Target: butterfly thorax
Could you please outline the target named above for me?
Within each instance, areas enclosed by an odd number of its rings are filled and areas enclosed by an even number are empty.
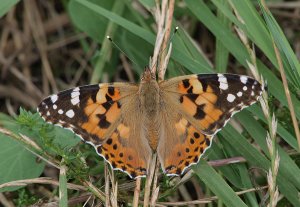
[[[150,147],[154,150],[156,150],[158,142],[158,128],[160,124],[159,121],[159,113],[160,97],[159,92],[160,94],[158,82],[157,82],[155,77],[156,76],[151,73],[150,69],[146,68],[145,71],[142,76],[139,91],[140,108],[143,115],[143,121],[146,135],[149,142]]]

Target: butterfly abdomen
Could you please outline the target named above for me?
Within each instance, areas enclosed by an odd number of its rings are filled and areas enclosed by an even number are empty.
[[[140,106],[143,116],[143,121],[145,133],[148,140],[149,144],[152,149],[152,150],[156,150],[158,142],[158,134],[159,118],[158,120],[159,114],[159,106],[160,102],[159,87],[157,82],[155,79],[151,79],[146,81],[141,82],[140,86],[139,95]]]

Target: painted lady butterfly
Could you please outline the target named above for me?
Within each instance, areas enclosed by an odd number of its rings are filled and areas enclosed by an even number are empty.
[[[150,69],[146,68],[143,74],[139,85],[128,83],[108,83],[78,87],[64,91],[46,98],[38,107],[39,112],[45,121],[62,126],[71,130],[87,143],[93,145],[98,154],[104,158],[113,168],[126,172],[132,178],[143,176],[147,175],[152,154],[157,151],[163,171],[168,175],[180,175],[190,166],[197,163],[200,158],[211,145],[213,136],[226,124],[233,114],[256,102],[264,89],[259,82],[249,77],[231,74],[203,74],[182,76],[159,82],[156,81],[155,74],[151,73]]]

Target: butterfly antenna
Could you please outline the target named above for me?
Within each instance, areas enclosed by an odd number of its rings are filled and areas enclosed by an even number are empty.
[[[172,41],[174,36],[177,32],[179,28],[180,27],[176,26],[170,38],[169,39],[167,46],[162,50],[162,54],[168,47],[168,44],[169,46]]]
[[[139,67],[139,65],[125,53],[112,39],[110,36],[107,36],[107,38],[114,46],[115,47],[123,54],[134,64]]]
[[[162,53],[168,48],[168,45],[170,45],[171,42],[174,36],[177,32],[179,28],[180,27],[176,26],[171,36],[168,41],[168,44],[166,44],[166,47],[162,50],[161,54]],[[160,65],[158,63],[159,59],[157,59],[157,61],[155,65]]]

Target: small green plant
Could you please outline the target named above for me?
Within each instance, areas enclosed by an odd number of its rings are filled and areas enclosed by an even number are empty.
[[[16,206],[20,207],[29,206],[34,204],[38,202],[39,198],[35,195],[34,195],[26,189],[23,188],[16,191],[18,192],[15,193],[18,193],[18,198],[16,199],[14,199],[14,201],[16,205]]]

